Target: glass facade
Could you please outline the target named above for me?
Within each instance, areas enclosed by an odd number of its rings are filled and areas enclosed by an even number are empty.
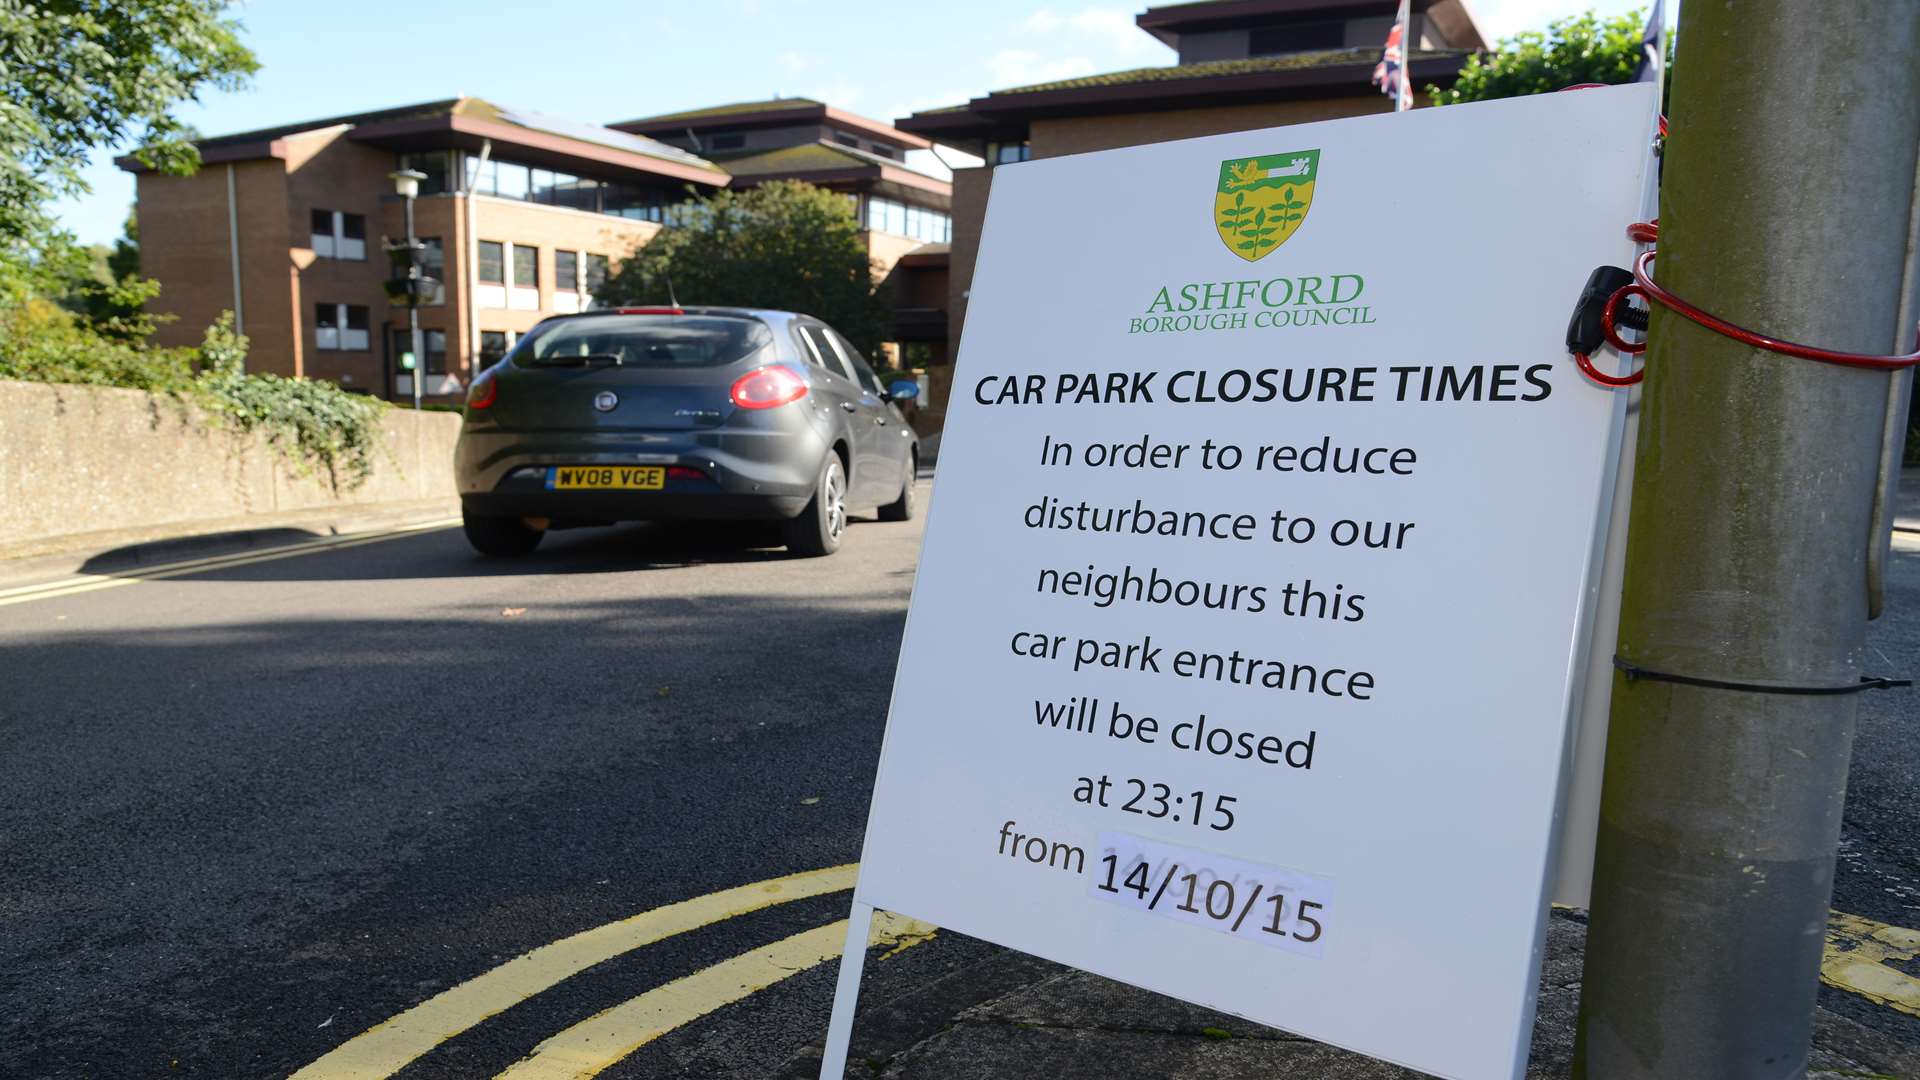
[[[490,159],[482,165],[477,155],[463,155],[466,190],[475,193],[665,224],[676,222],[675,206],[685,200],[683,188],[652,187],[579,176],[562,171],[531,166],[507,160]],[[428,155],[404,155],[403,164]]]
[[[431,151],[427,152],[402,154],[398,162],[401,169],[413,169],[426,175],[419,183],[419,194],[423,196],[441,194],[450,190],[451,169],[450,164],[452,151]]]
[[[870,230],[887,232],[931,243],[949,242],[951,237],[951,219],[947,213],[876,196],[868,196],[867,201],[866,227]]]
[[[1030,144],[1024,140],[1019,142],[988,143],[986,159],[989,166],[1024,162],[1030,160]]]

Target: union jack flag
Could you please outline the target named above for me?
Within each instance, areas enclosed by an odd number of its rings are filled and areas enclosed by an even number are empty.
[[[1401,0],[1397,19],[1387,37],[1383,54],[1373,73],[1372,81],[1383,93],[1395,99],[1395,111],[1405,111],[1413,107],[1413,94],[1406,67],[1405,35],[1409,20],[1409,0]]]

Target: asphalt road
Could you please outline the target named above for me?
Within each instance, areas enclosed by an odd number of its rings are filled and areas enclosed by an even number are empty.
[[[800,561],[720,532],[629,527],[558,534],[524,563],[481,562],[453,529],[0,608],[0,1077],[284,1077],[385,1019],[533,948],[650,909],[767,878],[853,862],[858,851],[921,527],[861,522],[837,557]],[[647,989],[845,915],[848,894],[839,891],[730,918],[615,958],[449,1040],[396,1075],[405,1078],[493,1076],[552,1034]],[[1915,694],[1865,695],[1835,907],[1899,926],[1920,925]],[[601,1075],[608,1077],[766,1077],[824,1031],[834,966],[827,963],[656,1040]],[[865,1001],[881,1001],[984,958],[987,946],[947,934],[870,968]],[[1875,670],[1909,674],[1920,666],[1920,553],[1899,555],[1890,617],[1875,627]],[[1920,1044],[1920,1022],[1828,990],[1827,1006]]]

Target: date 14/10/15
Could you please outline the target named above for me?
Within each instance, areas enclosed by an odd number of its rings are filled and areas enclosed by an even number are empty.
[[[1116,894],[1131,892],[1151,911],[1157,910],[1163,898],[1173,903],[1173,910],[1219,923],[1232,922],[1227,933],[1239,934],[1256,907],[1271,907],[1271,917],[1256,920],[1257,931],[1310,944],[1319,940],[1323,927],[1315,914],[1326,906],[1319,901],[1300,900],[1294,907],[1291,920],[1286,920],[1286,896],[1279,891],[1267,892],[1265,884],[1257,881],[1234,881],[1199,869],[1180,875],[1181,865],[1170,862],[1158,886],[1146,861],[1137,862],[1123,878],[1119,873],[1120,856],[1110,853],[1101,860],[1105,865],[1104,879],[1095,886],[1101,892]],[[1174,896],[1167,896],[1171,884]]]
[[[1113,807],[1150,818],[1204,825],[1215,831],[1227,831],[1235,824],[1235,816],[1231,807],[1239,800],[1235,796],[1213,793],[1209,802],[1209,793],[1199,790],[1178,794],[1168,784],[1132,778],[1113,779],[1106,775],[1078,778],[1073,795],[1074,802],[1105,807]]]

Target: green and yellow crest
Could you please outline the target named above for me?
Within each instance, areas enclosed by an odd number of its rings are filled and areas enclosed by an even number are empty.
[[[1308,150],[1222,162],[1215,201],[1215,223],[1221,237],[1231,251],[1250,262],[1258,260],[1280,246],[1298,230],[1311,207],[1320,151]]]

